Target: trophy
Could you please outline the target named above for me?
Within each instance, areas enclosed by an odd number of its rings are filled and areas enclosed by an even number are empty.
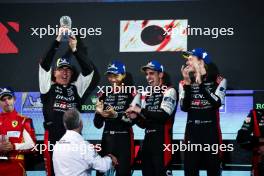
[[[65,27],[69,29],[71,29],[72,23],[72,21],[70,17],[68,16],[62,16],[60,19],[60,27]],[[68,42],[69,40],[70,34],[71,36],[70,32],[64,32],[61,40],[63,42]]]

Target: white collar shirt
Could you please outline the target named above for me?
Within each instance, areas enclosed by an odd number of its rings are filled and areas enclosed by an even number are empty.
[[[60,140],[54,147],[53,158],[54,171],[56,176],[91,176],[92,168],[101,172],[105,172],[112,167],[112,162],[110,157],[106,156],[102,157],[94,150],[93,145],[86,141],[84,139],[80,134],[72,130],[67,130],[64,136]]]

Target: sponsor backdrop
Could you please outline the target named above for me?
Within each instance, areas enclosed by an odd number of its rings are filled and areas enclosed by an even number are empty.
[[[101,76],[110,60],[117,59],[124,61],[127,66],[127,70],[131,72],[136,84],[145,84],[144,76],[140,73],[139,68],[148,61],[155,58],[164,64],[166,70],[171,76],[172,82],[176,85],[181,78],[180,73],[180,68],[184,61],[176,51],[201,47],[207,49],[213,61],[218,65],[220,70],[228,80],[229,89],[250,90],[262,90],[264,86],[261,71],[264,64],[262,57],[262,42],[264,38],[262,34],[264,23],[261,19],[262,14],[261,5],[257,2],[252,3],[244,2],[205,2],[201,1],[185,2],[181,2],[101,3],[31,4],[1,4],[0,9],[0,40],[0,55],[1,75],[0,79],[1,85],[9,85],[20,91],[38,91],[38,63],[50,44],[55,39],[54,35],[47,35],[53,33],[52,28],[59,28],[59,18],[64,15],[69,15],[73,22],[72,27],[78,29],[80,36],[84,37],[84,41],[88,47],[90,56],[98,69]],[[105,84],[105,78],[102,78],[100,84]],[[188,25],[188,31],[182,30]],[[190,33],[187,37],[186,32]]]

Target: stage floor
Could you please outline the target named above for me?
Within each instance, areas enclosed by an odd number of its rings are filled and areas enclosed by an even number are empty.
[[[223,171],[222,174],[222,176],[250,176],[250,171]],[[27,176],[46,176],[44,171],[28,171],[27,174]],[[180,170],[179,171],[177,170],[178,171],[173,171],[173,175],[178,176],[184,176],[184,171]],[[133,175],[134,176],[142,176],[141,171],[135,171]],[[200,171],[200,176],[207,176],[206,173],[206,171]],[[95,176],[95,172],[93,172],[92,176]]]

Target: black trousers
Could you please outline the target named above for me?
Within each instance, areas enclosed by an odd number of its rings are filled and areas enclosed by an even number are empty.
[[[143,142],[142,151],[142,172],[143,176],[168,176],[172,175],[170,169],[169,171],[171,153],[166,153],[163,151],[164,149],[165,138],[171,139],[171,136],[170,136],[162,131],[156,131],[154,132],[150,132],[145,134],[145,138]]]
[[[202,146],[202,150],[198,149],[197,150],[194,147],[191,149],[195,149],[195,150],[190,151],[191,147],[189,147],[189,150],[184,151],[184,166],[185,176],[199,176],[199,170],[204,168],[207,172],[207,176],[220,176],[221,174],[221,164],[220,151],[215,149],[217,148],[212,146],[214,146],[219,145],[221,141],[219,130],[215,124],[213,123],[209,123],[211,124],[187,124],[186,128],[185,139],[185,144],[190,144],[188,145],[195,144],[202,144],[199,146]],[[204,150],[205,145],[210,147],[210,151],[204,151]]]
[[[134,148],[134,140],[132,131],[125,133],[105,132],[103,134],[101,148],[102,146],[102,151],[99,153],[103,156],[108,154],[112,154],[117,157],[119,165],[115,167],[116,175],[117,176],[127,176],[131,175],[131,171],[133,159],[134,158],[133,154]],[[104,175],[98,172],[97,172],[97,176]]]
[[[221,174],[221,165],[220,160],[218,155],[211,154],[210,152],[185,152],[184,155],[184,166],[185,176],[199,176],[199,170],[203,168],[207,171],[207,176],[220,176]]]

